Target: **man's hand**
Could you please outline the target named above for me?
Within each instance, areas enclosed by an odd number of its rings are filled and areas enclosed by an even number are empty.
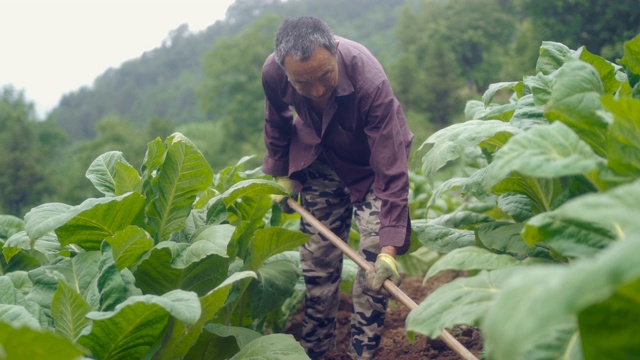
[[[384,281],[388,279],[396,285],[400,285],[401,279],[397,269],[397,263],[392,255],[385,253],[380,253],[377,257],[374,268],[366,272],[367,286],[373,291],[381,294],[389,298],[391,295],[383,286]]]
[[[295,199],[297,195],[294,191],[293,183],[289,177],[284,176],[280,177],[275,177],[275,182],[282,186],[283,186],[288,193],[288,195],[280,195],[272,194],[271,197],[272,201],[280,207],[282,211],[288,214],[292,214],[295,212],[287,203],[287,199],[291,197]]]

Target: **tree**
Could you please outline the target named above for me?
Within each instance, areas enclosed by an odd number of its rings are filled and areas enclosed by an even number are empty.
[[[204,58],[205,76],[197,92],[202,108],[213,121],[220,122],[224,138],[222,144],[215,144],[220,150],[218,158],[210,160],[213,167],[232,165],[243,155],[264,154],[264,147],[261,139],[264,117],[264,98],[261,82],[261,69],[266,58],[273,50],[273,39],[281,20],[279,16],[272,14],[265,14],[251,26],[236,36],[219,40]]]
[[[34,105],[25,99],[22,91],[18,92],[12,87],[4,87],[0,93],[0,154],[0,195],[0,212],[4,212],[21,217],[28,208],[36,204],[50,189],[47,177],[47,154],[40,151],[38,125],[35,118]],[[52,147],[56,142],[52,140]]]
[[[145,131],[135,128],[131,121],[114,116],[107,116],[100,120],[95,127],[96,137],[90,140],[79,141],[69,146],[57,168],[54,180],[59,201],[71,204],[76,204],[87,198],[99,195],[85,176],[85,172],[99,155],[109,151],[121,151],[126,159],[133,159],[130,165],[139,170],[143,162],[134,155],[145,152],[148,142],[155,138],[151,135],[147,135]]]
[[[612,61],[622,56],[623,43],[631,39],[640,32],[640,7],[636,0],[621,0],[617,1],[595,0],[579,0],[567,1],[545,0],[516,0],[521,12],[531,18],[539,40],[546,40],[560,42],[572,48],[584,46],[591,52],[599,54]]]

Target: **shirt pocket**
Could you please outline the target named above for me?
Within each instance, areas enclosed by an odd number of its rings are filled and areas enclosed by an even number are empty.
[[[333,128],[326,140],[325,146],[331,148],[339,158],[340,158],[356,165],[368,165],[370,155],[370,151],[366,134],[361,130],[350,131],[349,129],[345,129],[339,122],[335,122]]]

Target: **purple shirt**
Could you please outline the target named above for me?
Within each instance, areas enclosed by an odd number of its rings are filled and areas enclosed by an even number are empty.
[[[381,247],[390,245],[404,248],[408,245],[410,232],[408,201],[409,181],[407,162],[413,136],[408,127],[401,107],[394,95],[388,79],[382,67],[372,54],[363,46],[347,39],[335,37],[340,41],[337,54],[338,72],[338,84],[320,120],[306,101],[289,82],[284,72],[272,53],[265,61],[262,72],[262,81],[266,99],[264,137],[267,151],[262,166],[264,173],[276,176],[289,176],[295,179],[295,172],[307,168],[322,152],[349,191],[352,203],[361,202],[372,185],[376,196],[381,200],[380,220],[381,224],[379,232]],[[294,117],[293,106],[298,116]]]

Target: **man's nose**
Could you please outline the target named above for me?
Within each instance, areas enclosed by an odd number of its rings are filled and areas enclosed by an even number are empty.
[[[312,88],[312,95],[317,98],[322,97],[323,94],[325,89],[324,90],[324,86],[320,85],[317,85]]]

